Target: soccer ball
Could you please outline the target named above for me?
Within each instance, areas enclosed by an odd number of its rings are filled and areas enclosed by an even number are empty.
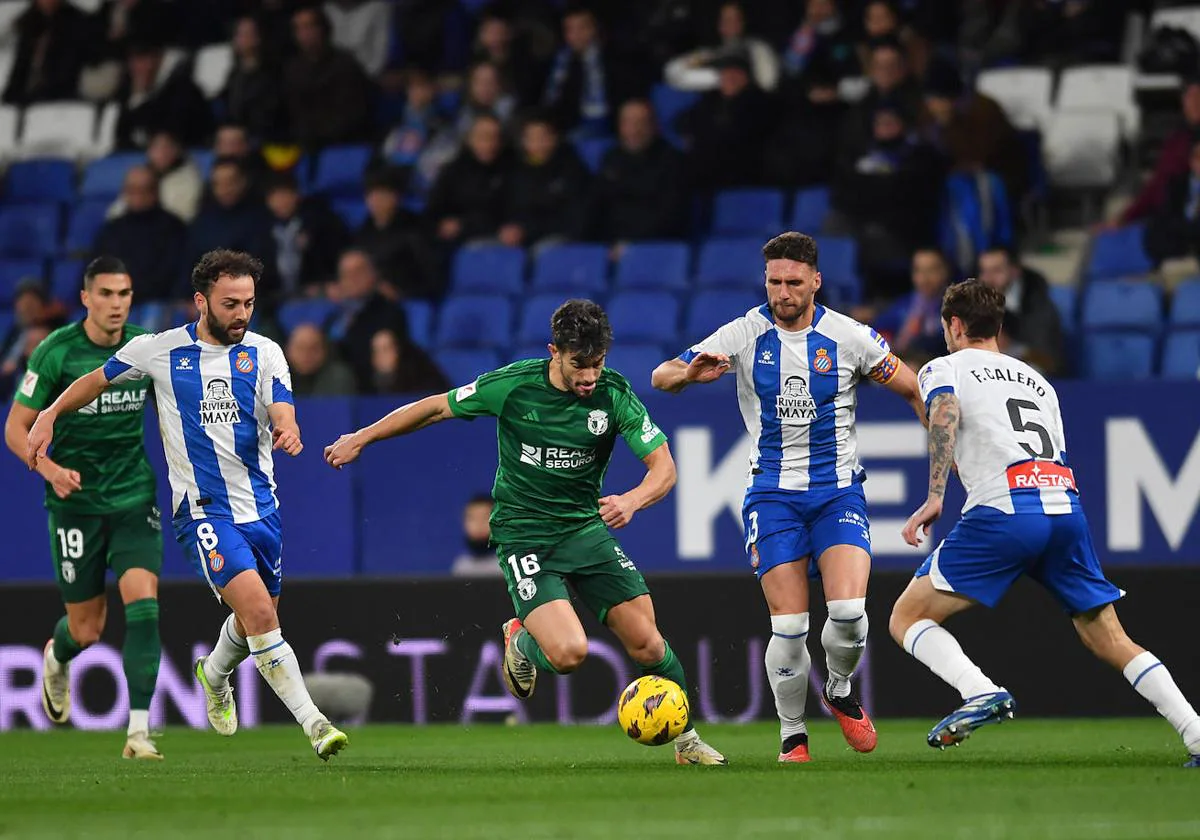
[[[657,746],[668,743],[682,733],[689,720],[689,708],[686,694],[677,683],[658,676],[644,676],[635,680],[621,693],[618,705],[618,724],[629,737],[641,744]]]

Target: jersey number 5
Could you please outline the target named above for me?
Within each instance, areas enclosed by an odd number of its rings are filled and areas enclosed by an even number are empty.
[[[1027,400],[1012,398],[1007,401],[1006,406],[1012,427],[1017,433],[1028,432],[1035,433],[1039,439],[1039,448],[1036,450],[1024,441],[1018,441],[1019,445],[1033,458],[1046,459],[1052,458],[1054,454],[1052,440],[1049,433],[1045,427],[1038,423],[1025,421],[1022,415],[1022,409],[1032,410],[1036,412],[1040,410],[1037,404]]]

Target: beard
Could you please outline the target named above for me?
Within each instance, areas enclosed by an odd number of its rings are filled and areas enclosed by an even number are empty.
[[[813,307],[813,300],[809,300],[807,304],[794,304],[785,309],[783,309],[777,305],[771,305],[770,308],[775,319],[786,324],[791,324],[803,318]]]
[[[226,325],[221,324],[215,317],[210,309],[206,316],[206,324],[210,332],[217,341],[224,345],[234,345],[239,343],[244,337],[244,331],[247,325],[246,323],[236,322]],[[235,328],[243,330],[241,334],[236,340],[231,336],[230,331]]]

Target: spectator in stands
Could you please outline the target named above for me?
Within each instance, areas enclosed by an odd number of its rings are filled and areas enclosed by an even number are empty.
[[[339,261],[337,281],[329,288],[330,297],[339,307],[326,326],[331,339],[337,343],[342,357],[353,370],[360,393],[370,393],[372,386],[372,339],[379,330],[390,329],[406,341],[408,333],[404,312],[394,304],[395,292],[382,286],[376,270],[367,254],[359,250],[352,249],[343,253]]]
[[[99,26],[105,58],[119,61],[125,58],[129,45],[150,43],[159,44],[174,43],[174,22],[170,5],[159,0],[107,0],[95,14],[93,19]]]
[[[838,79],[858,73],[858,65],[853,43],[844,25],[836,0],[807,0],[805,15],[800,25],[793,34],[782,56],[783,72],[793,80],[799,80],[806,71],[810,63],[818,60],[826,63]]]
[[[718,41],[716,45],[693,50],[670,61],[663,70],[666,83],[680,90],[706,91],[718,88],[719,72],[711,63],[725,54],[737,52],[746,55],[749,60],[755,85],[764,90],[774,90],[778,83],[780,70],[779,59],[774,49],[766,41],[748,36],[746,29],[745,10],[740,2],[724,2],[720,7],[717,26]]]
[[[193,81],[189,62],[181,61],[171,67],[164,64],[164,50],[159,44],[132,44],[127,61],[127,72],[117,96],[120,106],[116,130],[116,146],[121,149],[146,149],[153,134],[162,131],[172,132],[185,146],[200,146],[212,131],[212,112],[203,94]]]
[[[214,161],[210,182],[211,199],[189,226],[185,249],[184,271],[186,275],[203,254],[213,249],[224,248],[249,252],[260,258],[266,267],[263,284],[259,291],[260,301],[266,301],[277,280],[274,270],[276,262],[272,232],[272,217],[262,202],[249,194],[249,184],[244,166],[238,158],[224,157]]]
[[[512,167],[511,158],[504,151],[501,125],[494,117],[482,116],[476,118],[463,149],[440,173],[430,192],[425,215],[433,225],[436,239],[451,245],[475,239],[496,237],[504,218],[504,209]]]
[[[507,131],[511,123],[516,104],[516,98],[502,88],[500,75],[496,67],[488,62],[479,62],[468,71],[465,97],[454,122],[442,128],[428,144],[419,161],[418,168],[425,183],[432,183],[443,166],[451,160],[459,151],[477,117],[486,115],[495,117]]]
[[[239,162],[246,177],[249,195],[258,198],[262,197],[264,185],[269,169],[264,158],[254,143],[246,125],[227,121],[218,126],[214,135],[212,150],[214,160],[225,159],[233,159]]]
[[[469,499],[464,507],[462,524],[465,550],[454,559],[451,568],[451,575],[457,577],[504,577],[496,553],[491,546],[490,518],[494,505],[491,494],[479,494]]]
[[[929,54],[929,44],[913,27],[905,25],[894,0],[870,0],[863,8],[863,33],[866,39],[857,46],[856,52],[862,68],[868,67],[871,57],[871,44],[883,39],[894,39],[902,47],[908,66],[916,77],[921,77],[925,75]]]
[[[163,208],[189,223],[197,214],[204,187],[203,180],[199,169],[189,157],[179,139],[169,132],[157,132],[151,139],[147,152],[147,164],[158,178],[160,202]]]
[[[534,115],[523,125],[521,142],[522,154],[508,182],[504,221],[499,231],[499,241],[508,246],[535,246],[549,242],[582,238],[588,230],[592,209],[590,174],[571,145],[562,143],[557,128],[548,116]]]
[[[306,149],[311,150],[334,144],[355,142],[363,138],[368,130],[370,102],[369,82],[354,57],[330,44],[330,20],[319,7],[303,7],[293,14],[293,30],[297,53],[287,65],[284,77],[284,90],[291,129],[289,137]]]
[[[283,115],[283,96],[280,83],[280,70],[275,58],[267,49],[263,42],[258,21],[254,16],[244,16],[237,21],[232,41],[234,60],[220,98],[224,102],[227,120],[245,127],[248,133],[258,142],[278,139]]]
[[[338,256],[350,240],[345,226],[321,195],[313,195],[302,198],[294,174],[290,172],[278,172],[269,176],[266,187],[266,205],[271,214],[271,234],[274,242],[275,272],[279,282],[279,292],[284,298],[316,295],[323,284],[332,280],[336,272]]]
[[[356,391],[355,380],[349,367],[339,360],[331,356],[327,338],[317,325],[310,323],[303,323],[296,326],[288,337],[285,352],[291,374],[293,394],[298,397],[325,397],[353,395]]]
[[[372,394],[424,394],[448,391],[450,383],[442,372],[422,349],[409,341],[403,340],[394,330],[385,328],[376,332],[371,340]]]
[[[180,218],[167,210],[160,204],[160,182],[152,167],[139,165],[131,168],[126,174],[121,197],[124,213],[107,221],[101,229],[94,244],[93,254],[111,256],[124,262],[133,281],[134,292],[138,302],[160,301],[171,302],[188,297],[179,279],[187,228]]]
[[[911,125],[919,116],[924,102],[921,89],[913,77],[903,50],[897,40],[885,38],[870,44],[867,76],[870,84],[866,95],[848,112],[839,142],[848,154],[857,155],[871,143],[876,108],[882,102],[887,101],[900,108],[906,121]]]
[[[659,135],[652,106],[647,100],[635,99],[624,103],[619,112],[617,145],[607,153],[601,165],[596,184],[599,233],[606,241],[616,241],[675,238],[683,235],[686,227],[688,204],[682,156]]]
[[[488,62],[497,68],[504,88],[513,93],[519,105],[530,105],[536,103],[542,92],[542,74],[533,50],[526,48],[514,49],[514,33],[510,21],[496,11],[496,6],[491,6],[484,12],[478,25],[473,55],[475,60]]]
[[[691,182],[699,188],[708,189],[754,184],[761,180],[763,139],[772,129],[772,111],[768,97],[753,84],[747,58],[735,54],[719,59],[719,89],[705,94],[692,108],[680,115],[678,125],[687,153]]]
[[[779,126],[766,140],[763,156],[764,182],[786,187],[805,187],[829,182],[839,155],[838,138],[848,106],[838,96],[837,80],[832,70],[822,61],[809,65],[804,78],[802,91],[790,85],[785,94]]]
[[[1028,56],[1042,60],[1049,59],[1060,66],[1075,64],[1119,62],[1129,3],[1110,0],[1069,0],[1069,2],[1043,2],[1019,4],[1027,7],[1023,26]]]
[[[91,51],[90,27],[84,13],[66,0],[34,0],[12,25],[17,40],[14,60],[2,100],[11,105],[27,105],[40,102],[77,98],[82,65]]]
[[[417,217],[402,206],[406,182],[405,173],[392,167],[370,171],[365,178],[364,189],[368,216],[354,238],[354,247],[367,253],[382,278],[396,289],[402,298],[439,298],[442,290],[435,264]]]
[[[913,254],[911,265],[912,292],[898,300],[871,321],[875,328],[890,337],[892,346],[911,368],[918,369],[929,360],[947,354],[941,317],[942,298],[950,278],[950,268],[947,259],[938,249],[922,247]]]
[[[1167,184],[1164,200],[1148,223],[1144,235],[1144,250],[1156,267],[1167,260],[1200,255],[1200,139],[1192,144],[1190,159],[1190,171],[1170,179]]]
[[[400,122],[389,132],[382,145],[382,154],[385,161],[392,166],[407,166],[415,163],[431,138],[442,129],[445,121],[436,106],[436,87],[431,76],[419,68],[412,68],[407,71],[406,102]]]
[[[332,44],[356,57],[368,76],[377,77],[384,69],[388,59],[389,43],[392,26],[392,5],[384,0],[332,0],[324,4],[324,11],[330,20]]]
[[[14,381],[23,371],[32,351],[49,332],[65,323],[65,311],[61,302],[51,300],[41,280],[37,278],[29,278],[20,282],[14,291],[12,307],[14,315],[14,323],[8,335],[0,347],[0,385],[6,394],[12,393]],[[69,303],[78,303],[78,299]]]
[[[1005,248],[991,248],[982,253],[979,260],[978,280],[1002,293],[1006,296],[1006,313],[1000,338],[1002,351],[1018,357],[1050,376],[1064,372],[1064,352],[1061,319],[1057,308],[1049,292],[1049,285],[1045,277],[1037,271],[1021,265],[1015,253]]]

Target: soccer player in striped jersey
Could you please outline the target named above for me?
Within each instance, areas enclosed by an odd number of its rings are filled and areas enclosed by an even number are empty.
[[[691,384],[712,382],[731,370],[736,374],[739,406],[753,444],[743,508],[746,552],[761,584],[771,617],[772,635],[765,654],[765,664],[781,724],[780,762],[808,762],[809,756],[805,712],[809,680],[809,577],[821,576],[829,614],[821,634],[828,674],[821,697],[839,723],[849,745],[859,752],[871,752],[878,742],[874,727],[850,684],[864,650],[868,627],[865,603],[871,560],[869,527],[862,485],[865,475],[856,453],[855,411],[857,383],[865,376],[904,397],[924,420],[915,374],[892,353],[886,341],[872,329],[814,302],[821,283],[816,242],[804,234],[789,232],[773,238],[763,247],[767,303],[732,321],[676,358],[666,361],[653,372],[653,387],[676,393]]]
[[[891,635],[910,654],[963,695],[963,704],[933,727],[926,740],[933,748],[959,744],[979,727],[1013,717],[1014,697],[979,670],[941,623],[977,603],[992,607],[1021,575],[1027,574],[1047,589],[1068,612],[1085,647],[1114,668],[1176,728],[1191,754],[1188,767],[1200,767],[1200,720],[1160,660],[1128,638],[1112,606],[1124,593],[1106,579],[1096,556],[1071,467],[1067,466],[1065,438],[1056,391],[1040,374],[1020,360],[1000,353],[997,340],[1005,313],[1005,296],[973,280],[949,288],[943,298],[942,321],[949,354],[924,366],[918,380],[929,411],[930,478],[928,499],[906,524],[902,535],[913,546],[919,545],[941,513],[946,485],[953,464],[967,492],[962,518],[926,560],[895,604],[890,622]]]
[[[39,416],[28,436],[29,463],[46,456],[57,418],[86,406],[111,387],[147,377],[153,383],[172,490],[173,526],[178,543],[217,596],[231,607],[211,655],[198,659],[194,671],[206,694],[209,721],[219,734],[232,735],[238,726],[229,675],[244,658],[253,655],[258,671],[300,723],[318,756],[325,760],[346,745],[347,738],[319,711],[308,694],[295,654],[282,635],[276,610],[281,586],[281,534],[273,471],[273,448],[296,457],[302,448],[286,361],[277,343],[248,330],[263,264],[248,254],[218,249],[204,255],[192,271],[194,301],[201,315],[196,323],[152,335],[138,336],[120,348],[104,365],[77,379]]]

